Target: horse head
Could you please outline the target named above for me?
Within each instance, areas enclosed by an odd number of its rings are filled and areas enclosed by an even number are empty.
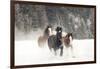
[[[62,28],[61,27],[57,27],[56,30],[56,32],[60,33],[61,31],[62,33]]]
[[[48,36],[51,35],[52,27],[53,26],[49,25],[45,28],[44,32],[44,36],[50,37]]]
[[[71,43],[73,39],[73,37],[72,33],[68,33],[64,38],[65,45],[66,43],[67,45]]]
[[[62,37],[62,28],[61,27],[57,27],[56,30],[56,35],[60,40]]]

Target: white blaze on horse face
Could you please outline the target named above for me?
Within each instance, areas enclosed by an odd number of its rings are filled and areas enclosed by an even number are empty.
[[[72,36],[69,37],[70,41],[70,45],[72,45]]]
[[[61,31],[62,30],[57,31],[60,33]]]
[[[49,36],[50,35],[52,34],[51,29],[52,28],[48,28],[49,32]]]

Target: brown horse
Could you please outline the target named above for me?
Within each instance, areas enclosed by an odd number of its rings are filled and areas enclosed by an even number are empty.
[[[71,45],[73,38],[73,37],[72,33],[68,33],[64,38],[63,36],[64,45],[67,47]]]
[[[51,26],[47,26],[45,30],[44,31],[43,35],[41,36],[39,36],[38,41],[38,46],[40,47],[44,47],[44,45],[45,45],[48,38],[51,32]]]
[[[66,48],[70,48],[73,56],[71,57],[75,57],[73,54],[73,47],[72,43],[73,41],[73,37],[72,33],[68,33],[68,35],[67,33],[65,37],[62,37],[62,41],[64,45]]]

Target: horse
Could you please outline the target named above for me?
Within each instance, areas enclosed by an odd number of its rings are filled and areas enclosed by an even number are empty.
[[[53,49],[55,53],[56,56],[57,54],[57,52],[56,51],[60,49],[60,56],[64,55],[63,54],[63,48],[61,38],[62,40],[62,28],[61,27],[57,27],[56,30],[56,34],[50,35],[48,39],[48,46],[51,52],[52,48]]]
[[[48,38],[51,33],[51,26],[50,25],[46,27],[44,31],[43,35],[38,37],[38,46],[40,47],[44,47],[44,45],[45,45]]]
[[[73,53],[73,47],[72,43],[73,41],[73,37],[72,33],[67,33],[65,37],[62,37],[62,39],[63,45],[67,48],[71,48],[71,52]],[[74,54],[73,57],[75,57]]]
[[[73,37],[72,33],[68,33],[68,35],[67,33],[65,37],[63,37],[65,47],[66,46],[67,47],[72,44]]]

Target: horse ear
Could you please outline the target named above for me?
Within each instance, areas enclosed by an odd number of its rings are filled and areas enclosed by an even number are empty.
[[[52,26],[51,25],[47,25],[46,29],[47,28],[52,28]]]
[[[61,30],[62,32],[62,28],[58,26],[56,29],[56,31],[57,31]]]
[[[60,27],[61,32],[62,30],[62,28]]]

